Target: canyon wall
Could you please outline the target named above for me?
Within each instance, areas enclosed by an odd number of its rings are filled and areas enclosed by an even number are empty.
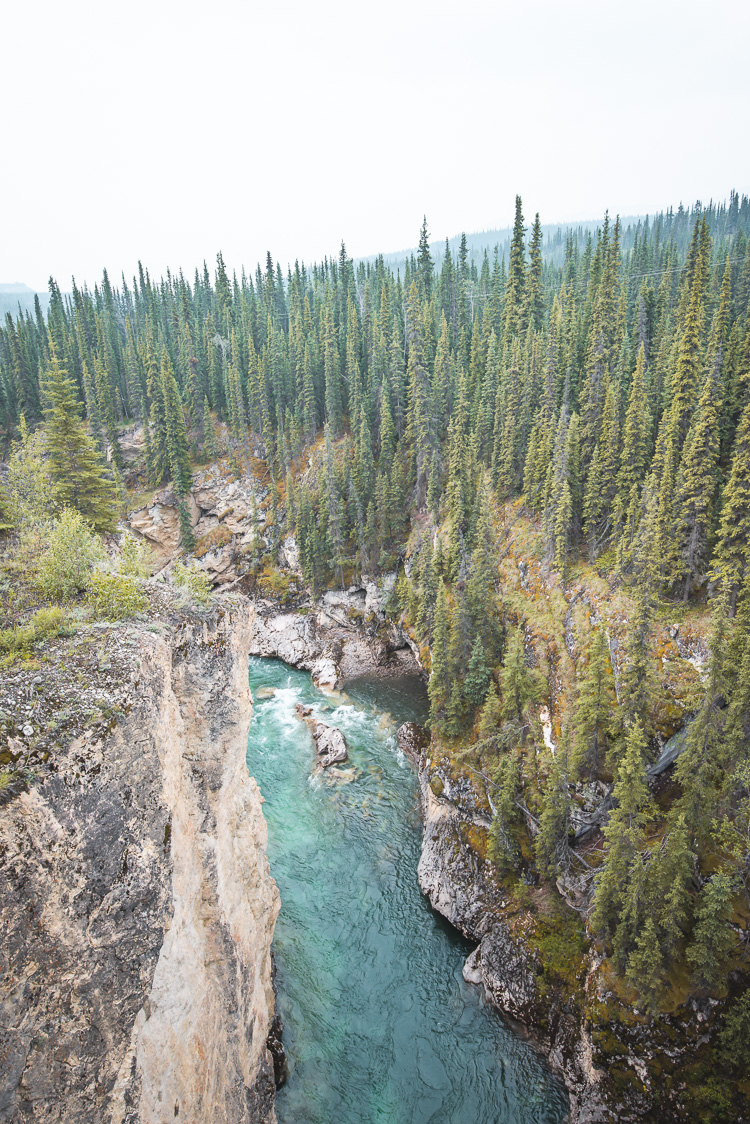
[[[4,883],[0,913],[2,972],[0,999],[0,1119],[159,1124],[168,1121],[274,1122],[274,1061],[268,1046],[274,1015],[270,949],[279,901],[265,855],[266,831],[259,788],[247,773],[245,759],[251,703],[247,681],[247,657],[252,635],[252,610],[240,600],[203,620],[185,617],[163,636],[139,632],[140,665],[128,692],[128,712],[101,744],[81,736],[60,753],[43,781],[4,807],[0,816],[0,862]]]

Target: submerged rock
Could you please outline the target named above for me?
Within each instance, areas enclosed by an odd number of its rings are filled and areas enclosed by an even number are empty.
[[[326,776],[339,781],[343,784],[347,784],[357,779],[360,775],[360,770],[353,766],[346,769],[340,769],[334,765],[327,769]]]

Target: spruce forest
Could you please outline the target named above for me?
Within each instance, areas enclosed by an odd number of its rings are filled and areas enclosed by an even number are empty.
[[[485,784],[493,816],[486,852],[512,885],[558,887],[632,1001],[655,1012],[696,988],[725,995],[732,971],[747,970],[750,923],[750,199],[732,192],[728,205],[672,209],[624,229],[607,215],[594,235],[568,233],[561,265],[546,256],[539,215],[528,224],[518,197],[509,255],[431,249],[426,219],[416,252],[396,271],[379,259],[354,263],[342,243],[339,257],[283,271],[270,255],[254,276],[229,276],[220,254],[215,267],[156,281],[141,267],[136,278],[64,291],[51,279],[48,311],[6,316],[0,335],[0,434],[7,459],[0,522],[8,535],[33,520],[33,504],[46,502],[56,521],[81,517],[97,534],[113,534],[135,491],[172,484],[179,503],[185,555],[194,550],[187,500],[196,467],[223,458],[234,475],[261,471],[272,483],[267,542],[259,540],[245,560],[249,574],[275,568],[281,539],[295,535],[305,585],[313,596],[386,571],[396,573],[391,608],[418,647],[428,678],[433,749]],[[678,710],[665,692],[666,634],[707,621],[707,652]],[[142,480],[128,479],[120,446],[122,431],[137,424],[143,428],[146,462]],[[746,992],[727,1025],[727,1049],[746,1065],[750,1003]],[[666,741],[682,728],[683,741],[668,781],[655,767]],[[595,831],[587,830],[581,800],[598,788],[608,794]],[[574,614],[587,640],[566,646],[564,633]],[[12,604],[3,593],[2,627],[14,624]],[[32,465],[43,466],[49,494],[33,478]],[[613,604],[621,614],[618,629],[606,616]]]

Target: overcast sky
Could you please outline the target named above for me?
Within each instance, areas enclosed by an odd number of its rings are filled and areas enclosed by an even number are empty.
[[[132,276],[140,257],[153,275],[214,260],[220,248],[230,267],[254,266],[268,248],[281,263],[336,254],[342,238],[355,257],[415,245],[424,212],[433,238],[510,224],[516,191],[523,195],[525,213],[547,222],[639,213],[750,190],[750,80],[748,73],[750,5],[743,0],[634,0],[618,5],[601,0],[527,0],[520,2],[378,0],[374,3],[144,0],[111,5],[101,0],[17,0],[5,5],[0,30],[2,111],[0,282],[20,281],[44,289],[50,273],[67,289],[71,277],[94,284],[105,265],[113,279]]]

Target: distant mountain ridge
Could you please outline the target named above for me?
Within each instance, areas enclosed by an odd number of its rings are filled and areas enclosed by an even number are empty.
[[[604,217],[597,219],[541,224],[543,237],[542,250],[544,258],[560,265],[564,257],[566,237],[570,231],[581,241],[589,233],[593,234],[603,226]],[[507,260],[512,232],[512,226],[502,228],[466,233],[466,242],[470,261],[481,261],[486,250],[491,258],[496,246],[500,257]],[[397,268],[418,253],[418,246],[382,255],[385,264],[392,268]],[[621,227],[623,231],[653,220],[655,215],[644,215],[620,216]],[[444,253],[446,239],[430,241],[430,249],[433,259],[438,267]],[[462,235],[460,233],[447,238],[451,251],[454,255],[458,252]],[[381,255],[371,254],[356,260],[374,261]],[[526,222],[528,233],[533,222],[533,218]],[[614,221],[612,214],[609,221]]]
[[[38,296],[41,310],[45,315],[49,307],[50,294],[45,291],[38,292],[24,283],[18,282],[0,283],[0,317],[4,318],[9,311],[15,318],[18,314],[20,308],[22,314],[29,313],[33,315],[35,310],[35,297]]]
[[[642,239],[650,227],[660,227],[662,240],[675,236],[684,248],[696,215],[702,211],[714,216],[715,222],[714,236],[721,239],[730,234],[738,211],[748,207],[748,197],[731,190],[728,203],[711,199],[706,206],[699,202],[687,207],[683,205],[641,214],[619,216],[621,235],[621,248],[624,253],[633,247],[637,236]],[[595,238],[596,231],[604,226],[604,215],[596,219],[542,223],[542,254],[545,261],[554,265],[563,265],[565,258],[566,242],[570,234],[582,250],[589,235]],[[496,247],[500,260],[508,259],[512,230],[511,226],[465,234],[469,261],[480,265],[486,251],[491,261]],[[389,253],[365,255],[356,261],[373,262],[382,256],[385,265],[393,269],[401,269],[406,261],[417,256],[418,246]],[[445,239],[430,241],[430,250],[438,271],[445,251]],[[460,246],[462,234],[458,233],[447,239],[451,252],[455,257]],[[527,240],[530,235],[534,216],[530,214],[525,217]],[[609,210],[610,226],[615,222],[616,214]]]

